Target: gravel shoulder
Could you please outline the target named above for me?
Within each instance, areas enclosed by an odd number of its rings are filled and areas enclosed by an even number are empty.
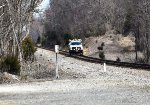
[[[20,83],[12,84],[4,84],[0,85],[0,105],[6,104],[11,105],[149,105],[150,101],[150,72],[142,70],[137,70],[126,68],[112,67],[114,66],[107,66],[107,70],[105,73],[102,66],[104,65],[91,63],[77,60],[73,58],[67,57],[62,55],[58,55],[59,59],[59,69],[62,74],[60,74],[60,79],[56,80],[54,77],[52,80],[39,82]],[[38,47],[36,54],[37,61],[45,63],[48,62],[51,64],[55,64],[55,53],[47,50],[39,49]],[[52,67],[55,69],[55,66]]]
[[[119,82],[115,81],[104,81],[97,79],[79,79],[77,80],[58,80],[42,82],[36,82],[25,84],[20,84],[4,85],[0,87],[0,104],[3,103],[11,105],[149,105],[150,102],[149,97],[150,99],[149,93],[149,89],[145,89],[138,86],[134,86],[131,84],[125,85],[118,85]]]

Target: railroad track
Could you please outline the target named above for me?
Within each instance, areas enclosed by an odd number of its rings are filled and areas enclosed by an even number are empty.
[[[120,67],[132,68],[137,69],[144,69],[150,71],[150,65],[148,64],[140,64],[134,63],[124,62],[120,62],[109,60],[103,60],[96,58],[94,58],[86,56],[82,55],[84,56],[76,55],[72,55],[71,57],[81,60],[93,63],[100,63],[101,64],[106,63],[108,65]],[[69,53],[65,51],[60,51],[60,55],[61,54],[68,56],[69,56]]]
[[[72,55],[71,57],[81,60],[88,62],[95,63],[100,63],[101,64],[106,63],[108,65],[119,67],[131,68],[136,69],[144,69],[150,71],[150,65],[148,64],[140,64],[134,63],[124,62],[120,62],[109,60],[104,60],[97,58],[90,57],[82,55],[83,56],[77,55]],[[63,55],[69,56],[69,53],[65,51],[60,51],[59,53]],[[55,50],[50,50],[53,51]],[[48,48],[47,50],[49,50]]]

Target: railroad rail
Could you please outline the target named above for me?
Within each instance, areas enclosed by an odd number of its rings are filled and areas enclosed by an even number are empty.
[[[148,64],[141,64],[133,63],[125,62],[121,62],[109,60],[104,60],[97,58],[90,57],[82,55],[83,56],[77,55],[71,55],[71,57],[81,60],[93,63],[100,63],[101,64],[106,63],[108,65],[120,67],[132,68],[137,69],[142,69],[149,70],[150,72],[150,65]],[[60,51],[60,55],[61,54],[68,56],[69,56],[69,53],[65,51]]]
[[[88,62],[95,63],[101,63],[99,64],[107,63],[105,64],[118,67],[122,67],[136,69],[142,69],[150,71],[150,65],[148,64],[133,63],[125,62],[121,62],[110,60],[104,60],[97,58],[90,57],[82,55],[83,56],[77,55],[71,55],[71,57],[81,60]],[[63,55],[69,56],[69,53],[65,51],[60,51],[59,53]],[[55,50],[50,50],[53,51]],[[47,50],[49,50],[48,48]]]

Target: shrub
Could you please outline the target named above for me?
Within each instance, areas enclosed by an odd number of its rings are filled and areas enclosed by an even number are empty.
[[[105,58],[104,52],[99,52],[99,58],[104,60]]]
[[[96,42],[97,43],[98,43],[97,39]]]
[[[0,64],[0,68],[2,71],[3,72],[7,72],[11,74],[18,75],[20,74],[20,66],[21,68],[20,63],[17,56],[12,55],[8,55],[6,56],[1,58]]]
[[[138,58],[138,60],[134,62],[141,63],[146,63],[145,59],[143,58]]]
[[[41,37],[39,35],[37,39],[37,44],[39,44],[41,40]]]
[[[105,45],[105,43],[103,41],[101,44],[101,47],[104,47]]]
[[[33,62],[34,58],[34,54],[36,50],[36,48],[35,48],[31,38],[30,37],[30,36],[26,37],[22,42],[21,48],[22,48],[23,55],[23,59],[27,61],[28,60],[32,60]]]
[[[69,43],[69,39],[73,39],[72,35],[70,34],[64,34],[63,36],[65,44],[66,47]]]
[[[118,56],[116,60],[118,62],[120,62],[121,60]]]
[[[47,41],[47,37],[43,36],[41,38],[41,45],[44,46],[46,45]]]
[[[101,44],[102,45],[96,48],[100,51],[104,49],[103,48],[105,45],[103,41]]]
[[[43,36],[42,35],[41,41],[41,45],[44,46],[46,45],[47,41],[47,37]]]
[[[103,46],[100,46],[96,49],[100,50],[103,50]]]

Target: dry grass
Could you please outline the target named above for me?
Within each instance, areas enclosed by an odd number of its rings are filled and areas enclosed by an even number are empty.
[[[133,41],[132,41],[130,37],[122,37],[118,42],[119,46],[124,47],[131,47],[131,46],[135,45]]]
[[[121,48],[119,49],[124,49],[122,50],[128,52],[129,51],[133,51],[134,49],[135,44],[134,39],[133,37],[129,36],[125,37],[121,36],[116,36],[116,39],[115,37],[114,41],[116,45],[117,46]]]
[[[17,104],[12,104],[4,103],[0,103],[0,105],[15,105]]]

